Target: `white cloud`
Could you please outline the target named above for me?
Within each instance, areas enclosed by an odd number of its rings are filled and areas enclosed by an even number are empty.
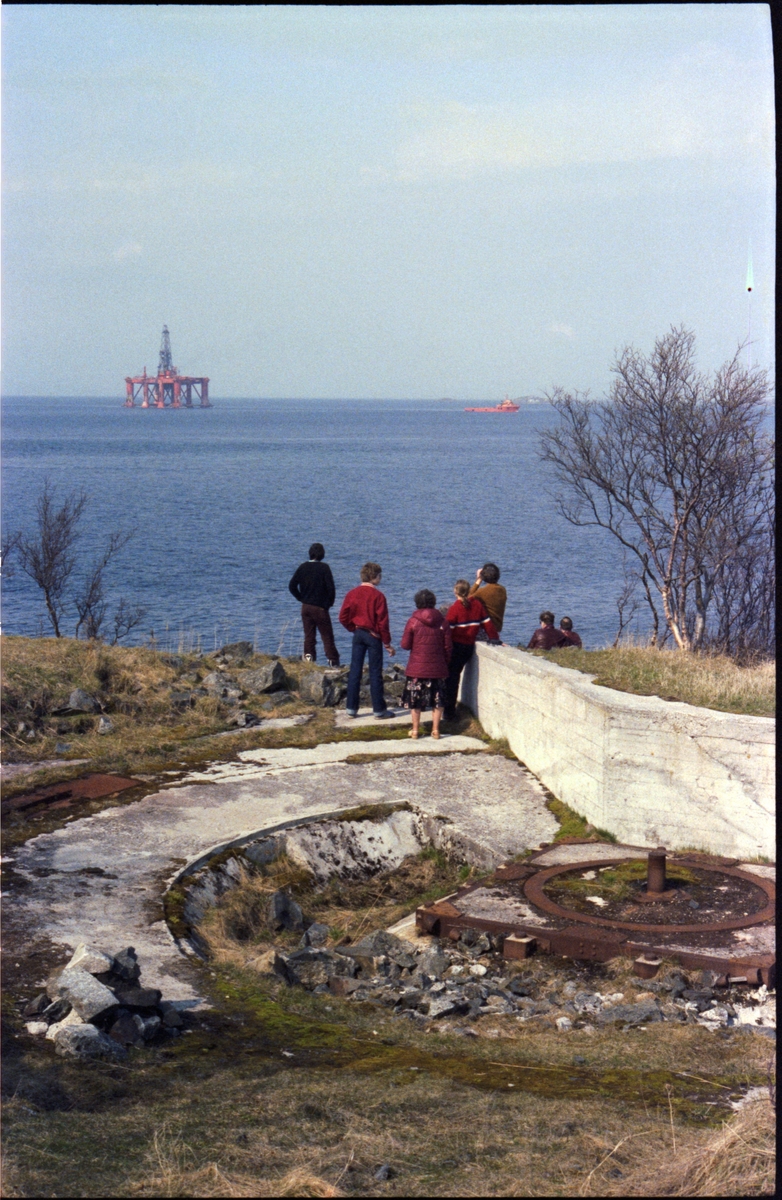
[[[126,243],[120,246],[112,252],[112,256],[116,262],[121,262],[127,259],[139,257],[143,252],[143,248],[141,244],[137,242]]]
[[[575,336],[572,328],[568,325],[556,322],[552,322],[548,328],[550,332],[563,335],[571,340]]]

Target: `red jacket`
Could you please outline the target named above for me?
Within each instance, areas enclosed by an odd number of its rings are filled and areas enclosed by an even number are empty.
[[[536,628],[528,644],[528,649],[539,649],[547,651],[551,649],[571,645],[563,630],[557,629],[550,625]]]
[[[411,652],[406,669],[406,676],[410,678],[431,679],[445,679],[448,675],[448,665],[452,651],[452,641],[450,627],[447,621],[436,608],[417,609],[407,622],[401,641],[401,648]]]
[[[567,642],[563,644],[568,644],[578,648],[582,648],[582,641],[578,633],[573,630],[569,631],[563,630],[559,630],[567,640]]]
[[[391,642],[387,604],[384,594],[374,586],[360,585],[348,592],[343,601],[338,620],[351,634],[359,627],[381,638],[384,646],[389,646]]]
[[[499,635],[489,616],[483,601],[477,595],[467,599],[466,605],[462,600],[457,600],[448,611],[446,618],[451,629],[453,642],[464,645],[471,645],[475,643],[479,630],[482,625],[490,641],[499,641]]]

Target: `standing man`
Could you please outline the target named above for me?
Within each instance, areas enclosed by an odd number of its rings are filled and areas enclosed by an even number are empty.
[[[469,597],[478,595],[484,604],[495,630],[498,635],[502,630],[504,615],[507,599],[507,593],[505,587],[499,584],[500,570],[496,564],[489,562],[477,571],[475,582],[469,590]]]
[[[304,632],[304,661],[316,662],[316,630],[320,632],[324,649],[329,666],[336,667],[340,666],[339,655],[335,642],[329,610],[335,599],[335,586],[330,566],[323,561],[325,553],[323,545],[316,542],[309,547],[309,560],[298,567],[289,583],[289,591],[301,604],[301,613]]]
[[[340,623],[353,635],[352,657],[347,687],[346,710],[349,716],[356,717],[359,709],[360,690],[364,659],[368,654],[368,660],[372,706],[376,719],[390,719],[395,713],[386,709],[382,673],[383,645],[392,657],[397,653],[391,642],[387,605],[385,597],[378,587],[382,577],[382,570],[378,563],[368,562],[360,570],[361,584],[347,593],[342,604],[339,616]]]

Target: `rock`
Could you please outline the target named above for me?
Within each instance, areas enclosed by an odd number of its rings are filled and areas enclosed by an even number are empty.
[[[64,1057],[83,1060],[92,1059],[106,1059],[120,1062],[127,1056],[124,1048],[111,1038],[91,1024],[82,1025],[61,1028],[55,1038],[55,1049],[57,1054]]]
[[[162,1017],[162,1024],[165,1029],[179,1029],[183,1027],[184,1023],[182,1016],[174,1007],[165,1010]]]
[[[47,990],[52,999],[66,999],[80,1016],[87,1021],[118,1004],[111,990],[87,972],[79,968],[67,968],[51,980]]]
[[[46,1035],[49,1027],[45,1021],[28,1021],[25,1026],[28,1033],[34,1036]]]
[[[237,680],[246,693],[257,694],[269,693],[283,688],[286,682],[285,668],[276,660],[262,667],[237,672]],[[208,686],[204,680],[204,686]]]
[[[517,978],[512,978],[508,986],[508,990],[515,995],[521,997],[527,997],[531,995],[530,985]]]
[[[341,959],[331,951],[310,947],[306,947],[288,955],[276,953],[274,963],[274,972],[282,976],[290,985],[300,985],[311,990],[320,985],[328,985],[332,976],[351,977],[355,974],[355,964],[349,960]]]
[[[80,688],[76,688],[70,694],[65,712],[76,714],[83,713],[95,713],[99,711],[100,706],[97,700]],[[64,710],[56,710],[59,712]]]
[[[72,1009],[63,1019],[48,1026],[46,1033],[46,1038],[50,1040],[54,1040],[61,1029],[84,1025],[85,1023],[79,1015]]]
[[[470,966],[469,971],[470,975],[477,977],[484,977],[487,973],[487,968],[481,964],[477,963]]]
[[[439,979],[449,967],[449,960],[443,952],[438,946],[430,946],[418,956],[418,967],[420,971],[429,975],[434,979]]]
[[[129,1045],[139,1047],[144,1044],[143,1030],[138,1026],[131,1013],[123,1012],[109,1028],[108,1036],[122,1046]]]
[[[595,993],[590,993],[581,991],[577,991],[573,997],[573,1004],[576,1011],[581,1014],[587,1013],[591,1015],[599,1013],[603,1007],[603,1000],[601,996]]]
[[[326,707],[337,707],[344,697],[347,691],[345,670],[341,669],[312,672],[302,676],[299,688],[301,699]]]
[[[617,1005],[598,1014],[596,1020],[602,1025],[620,1023],[629,1028],[662,1020],[662,1014],[655,1001],[647,1001],[635,1004]]]
[[[89,947],[82,942],[76,948],[65,969],[78,968],[92,975],[100,975],[112,970],[112,959],[102,952]]]
[[[151,988],[117,986],[114,990],[118,1003],[125,1007],[132,1008],[154,1008],[159,1005],[162,993],[157,989]]]
[[[22,1014],[25,1017],[36,1017],[43,1013],[45,1009],[49,1007],[50,1001],[46,992],[42,992],[26,1005]]]
[[[113,957],[111,971],[120,979],[127,982],[134,982],[140,977],[141,971],[134,948],[130,946]]]
[[[324,945],[328,939],[329,933],[329,927],[323,923],[314,922],[305,931],[302,940],[302,945],[319,947]]]
[[[374,1174],[373,1179],[378,1182],[383,1182],[392,1178],[394,1173],[389,1164],[383,1164],[378,1168]]]
[[[353,945],[336,948],[338,954],[356,958],[378,959],[384,955],[393,963],[404,969],[413,969],[416,965],[415,958],[409,953],[410,945],[394,935],[384,930],[376,930]]]
[[[184,661],[182,657],[172,654],[165,653],[160,655],[160,661],[164,664],[176,670],[181,670],[184,665]]]
[[[348,977],[332,975],[328,981],[328,988],[331,993],[336,996],[345,997],[357,990],[360,986],[359,981]],[[374,998],[381,999],[379,996]]]
[[[96,732],[100,735],[104,735],[110,733],[114,730],[113,722],[108,718],[104,716],[100,716]]]
[[[267,915],[267,920],[270,926],[277,931],[283,929],[298,930],[303,929],[304,925],[303,913],[300,907],[283,889],[279,889],[272,896],[269,903]]]
[[[181,711],[194,706],[196,698],[193,693],[189,691],[183,692],[171,692],[170,699],[173,708]]]
[[[132,1018],[138,1029],[144,1041],[151,1040],[159,1030],[161,1026],[161,1018],[157,1014],[144,1017],[138,1014],[134,1014]]]
[[[252,657],[254,650],[253,643],[246,640],[235,643],[229,644],[221,648],[218,654],[224,656],[230,656],[235,659]]]
[[[71,1005],[67,1000],[59,999],[46,1007],[40,1014],[49,1024],[56,1023],[63,1019],[71,1010]]]
[[[71,743],[57,742],[55,746],[55,754],[60,755],[69,752],[72,748]]]
[[[572,1029],[572,1021],[566,1016],[558,1017],[555,1022],[556,1027],[559,1032],[565,1032]]]
[[[465,1010],[467,1006],[464,1001],[457,997],[451,996],[441,996],[435,995],[428,1000],[427,1015],[432,1019],[438,1019],[449,1014]]]
[[[203,688],[208,694],[224,700],[238,700],[241,695],[241,688],[237,681],[223,672],[212,672],[206,676],[202,682]]]

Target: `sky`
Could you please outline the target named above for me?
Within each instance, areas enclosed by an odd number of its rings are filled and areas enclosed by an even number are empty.
[[[752,326],[752,364],[773,369],[774,123],[771,26],[766,4],[421,6],[97,6],[3,5],[3,394],[124,396],[124,376],[156,367],[163,323],[170,328],[174,362],[183,373],[209,376],[212,396],[271,397],[485,399],[540,394],[556,386],[603,392],[616,354],[629,343],[646,352],[674,324],[695,330],[700,368],[711,372],[733,354]],[[754,278],[751,315],[745,285],[750,244]]]

